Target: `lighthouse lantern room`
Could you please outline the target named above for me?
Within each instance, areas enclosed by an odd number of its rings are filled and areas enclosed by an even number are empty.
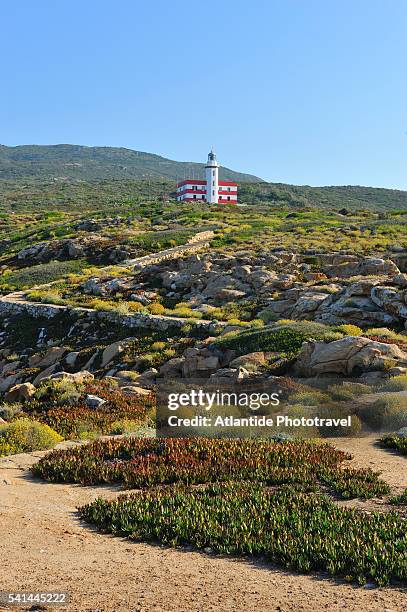
[[[194,202],[199,201],[211,204],[237,204],[237,183],[226,181],[219,181],[219,164],[217,161],[213,148],[208,155],[208,159],[205,168],[205,174],[206,180],[187,179],[177,183],[176,197],[178,202]]]

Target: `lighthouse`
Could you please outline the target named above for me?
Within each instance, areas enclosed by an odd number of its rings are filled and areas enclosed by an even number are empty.
[[[217,161],[216,156],[212,148],[208,155],[208,159],[205,167],[206,173],[206,198],[208,203],[213,204],[218,203],[219,182],[218,177],[219,169],[219,165]]]
[[[237,204],[237,193],[238,187],[237,183],[229,181],[219,181],[219,164],[217,161],[213,148],[209,153],[205,168],[205,180],[199,179],[186,179],[177,183],[176,192],[176,198],[178,202],[190,202],[214,204],[227,204],[225,205]]]

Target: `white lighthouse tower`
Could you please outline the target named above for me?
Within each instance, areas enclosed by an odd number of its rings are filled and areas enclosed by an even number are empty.
[[[217,161],[216,156],[212,148],[210,153],[208,154],[208,158],[207,163],[205,167],[206,171],[206,199],[208,203],[213,204],[218,204],[219,184],[218,176],[219,168],[219,164]]]

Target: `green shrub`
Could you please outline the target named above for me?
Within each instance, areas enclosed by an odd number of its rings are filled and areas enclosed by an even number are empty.
[[[407,390],[407,375],[400,375],[395,377],[394,377],[380,387],[380,392],[398,392]]]
[[[136,421],[128,419],[123,419],[112,422],[107,433],[111,435],[119,435],[136,431],[140,427],[140,423]]]
[[[165,310],[165,307],[161,304],[157,302],[154,302],[147,306],[148,311],[152,314],[155,315],[160,315],[164,314]]]
[[[23,412],[23,405],[19,403],[6,403],[1,405],[0,406],[0,418],[4,419],[4,420],[8,421],[12,419],[17,415]]]
[[[34,394],[34,399],[43,402],[45,401],[54,403],[56,405],[72,405],[78,402],[82,395],[85,387],[85,382],[77,382],[67,379],[51,379],[42,382]]]
[[[240,332],[234,332],[217,339],[216,342],[222,348],[234,349],[241,355],[246,353],[258,351],[265,351],[282,352],[294,356],[299,352],[303,342],[312,339],[328,342],[342,338],[342,334],[333,331],[329,326],[309,321],[303,321],[282,325],[277,325],[269,326],[258,329],[250,329]]]
[[[0,456],[5,455],[29,452],[52,448],[63,439],[61,436],[47,425],[32,420],[27,418],[21,418],[12,422],[0,425]]]
[[[347,405],[342,406],[335,403],[332,403],[325,405],[318,410],[318,414],[321,418],[334,419],[343,419],[351,415],[351,426],[343,426],[339,425],[327,426],[324,425],[319,427],[319,431],[323,437],[350,437],[359,435],[362,430],[362,422],[359,416],[351,413],[351,411]]]
[[[321,404],[330,400],[329,395],[320,391],[316,390],[311,390],[307,391],[301,391],[294,394],[290,396],[289,401],[306,406],[317,406]]]
[[[372,391],[371,387],[368,386],[361,383],[344,382],[328,386],[327,392],[333,400],[340,401],[349,401],[361,395],[371,393]]]
[[[407,426],[407,397],[396,395],[388,395],[379,399],[375,402],[367,405],[360,410],[359,415],[363,421],[374,431],[394,431],[402,427]]]
[[[338,326],[337,330],[342,333],[346,336],[359,336],[363,334],[363,332],[361,328],[355,325],[351,324],[344,324],[339,326]]]

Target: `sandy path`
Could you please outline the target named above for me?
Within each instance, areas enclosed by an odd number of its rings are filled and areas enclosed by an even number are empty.
[[[398,612],[406,609],[407,593],[394,588],[378,589],[359,588],[319,576],[293,574],[275,569],[263,563],[205,555],[200,553],[134,543],[96,532],[80,524],[75,513],[76,506],[88,502],[100,494],[107,497],[117,495],[114,488],[95,488],[45,483],[31,478],[24,467],[34,459],[24,456],[16,462],[0,459],[0,590],[68,590],[71,594],[70,611],[148,612],[153,611],[179,612],[218,611],[222,612],[245,611],[303,611]],[[388,460],[367,440],[336,440],[336,445],[351,449],[364,466],[378,461],[386,464],[384,475],[400,487],[399,458],[390,453]]]

